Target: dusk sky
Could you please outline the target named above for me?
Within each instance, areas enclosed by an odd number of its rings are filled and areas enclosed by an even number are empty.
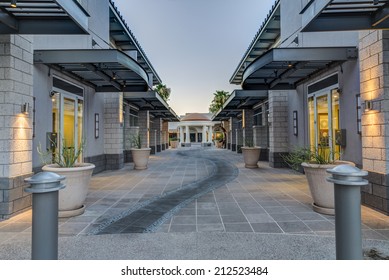
[[[270,0],[119,0],[113,0],[133,33],[139,42],[164,84],[171,88],[170,106],[179,115],[191,112],[207,112],[215,90],[223,90],[231,92],[240,86],[230,84],[229,80],[251,42],[275,1]]]

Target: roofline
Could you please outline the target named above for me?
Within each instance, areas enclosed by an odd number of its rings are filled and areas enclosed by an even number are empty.
[[[272,17],[279,7],[280,5],[280,0],[276,0],[276,1],[273,5],[266,18],[262,23],[262,24],[259,30],[256,34],[249,46],[238,65],[234,72],[229,81],[232,84],[237,74],[243,65],[245,61],[254,47],[256,43],[264,31],[266,26],[269,22]]]
[[[116,15],[121,22],[122,25],[127,32],[129,36],[133,41],[136,47],[142,55],[145,61],[151,70],[153,74],[157,79],[160,84],[162,84],[162,80],[161,79],[152,65],[147,56],[143,50],[140,44],[137,40],[133,33],[132,33],[117,7],[115,5],[113,0],[109,0],[110,6],[112,10]]]

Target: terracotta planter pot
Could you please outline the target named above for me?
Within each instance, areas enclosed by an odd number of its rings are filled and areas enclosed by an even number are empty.
[[[59,217],[69,217],[76,216],[81,214],[85,212],[85,207],[84,203],[88,192],[89,184],[95,165],[88,163],[82,163],[75,167],[66,168],[62,168],[55,164],[46,165],[41,170],[46,171],[53,172],[66,177],[67,178],[63,181],[65,188],[59,191]]]
[[[333,183],[327,182],[326,178],[330,176],[325,170],[333,168],[337,165],[344,164],[355,165],[354,163],[346,161],[338,161],[333,164],[325,164],[301,163],[304,170],[308,183],[311,195],[313,199],[313,210],[319,213],[330,215],[335,215],[334,194],[334,188]]]
[[[151,148],[144,148],[138,149],[133,148],[131,151],[134,164],[134,169],[139,170],[147,169],[148,162],[150,154]]]
[[[258,147],[247,147],[243,146],[241,148],[246,168],[258,168],[258,164],[260,153],[260,148]]]

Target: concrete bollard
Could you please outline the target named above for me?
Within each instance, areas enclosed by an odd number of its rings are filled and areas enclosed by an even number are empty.
[[[32,193],[32,260],[58,260],[58,191],[66,186],[60,183],[65,177],[52,172],[40,172],[29,178],[25,179],[25,182],[30,183],[31,187],[25,188],[26,192]]]
[[[333,176],[327,178],[327,181],[334,183],[335,207],[335,226],[336,248],[336,260],[363,260],[362,247],[361,214],[361,196],[360,187],[368,184],[368,180],[361,178],[368,175],[368,173],[350,165],[339,165],[334,168],[326,170]]]

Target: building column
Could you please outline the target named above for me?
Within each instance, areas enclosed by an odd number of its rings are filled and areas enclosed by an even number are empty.
[[[360,64],[360,89],[362,108],[362,159],[363,169],[368,171],[368,177],[369,185],[362,187],[362,203],[389,215],[389,71],[389,57],[386,55],[389,51],[389,31],[366,31],[360,32],[359,54]],[[371,102],[371,110],[366,111],[365,101]]]
[[[33,101],[33,50],[32,46],[33,40],[33,36],[5,35],[0,35],[0,136],[0,219],[6,219],[27,209],[31,206],[31,195],[27,194],[24,189],[27,185],[23,180],[32,175],[32,133]],[[28,104],[28,108],[27,114],[22,113],[24,104]]]
[[[162,128],[161,135],[161,149],[164,150],[168,149],[169,147],[169,132],[168,121],[161,119],[161,130]]]
[[[179,126],[180,132],[180,146],[185,143],[184,138],[184,130],[182,126]]]
[[[189,127],[187,124],[185,127],[185,147],[189,147],[191,146],[190,137],[190,132]]]
[[[114,170],[122,168],[124,165],[123,132],[123,93],[104,93],[104,151],[106,159],[106,170]]]
[[[237,143],[238,145],[237,137],[238,119],[236,117],[232,117],[230,118],[231,128],[231,150],[235,152],[237,151]]]
[[[149,148],[150,146],[150,115],[148,110],[138,111],[138,119],[139,131],[139,135],[141,139],[141,144],[142,148]]]
[[[242,123],[243,131],[243,145],[254,145],[253,128],[254,121],[253,117],[254,115],[254,111],[250,109],[244,109],[242,113],[243,117]]]
[[[269,156],[269,165],[276,168],[287,167],[287,166],[282,157],[283,154],[288,153],[288,143],[289,139],[288,134],[288,101],[289,91],[269,91]]]
[[[207,126],[203,125],[202,134],[202,143],[206,143],[206,127]]]

